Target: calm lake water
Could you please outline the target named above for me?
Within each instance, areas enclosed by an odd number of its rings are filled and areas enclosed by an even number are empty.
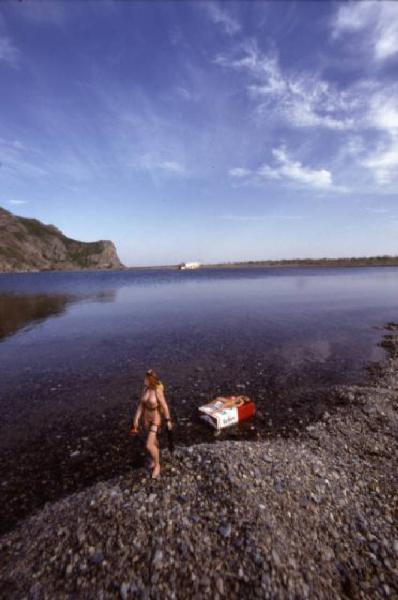
[[[186,271],[158,270],[116,272],[7,274],[0,275],[0,398],[19,389],[25,392],[36,385],[42,385],[41,392],[49,392],[60,385],[67,385],[71,394],[75,385],[89,379],[99,390],[102,379],[117,379],[123,374],[130,376],[133,384],[144,368],[151,366],[159,370],[167,382],[188,380],[195,373],[201,374],[206,394],[228,373],[232,390],[236,384],[249,385],[242,381],[242,371],[247,371],[249,379],[259,374],[252,372],[255,365],[265,378],[267,368],[274,379],[288,381],[301,376],[309,383],[321,381],[343,382],[357,379],[366,362],[383,356],[377,346],[381,333],[374,328],[397,318],[398,268],[286,269],[238,269]],[[24,413],[29,412],[29,394],[24,400]]]
[[[8,529],[22,517],[51,500],[142,463],[142,440],[129,438],[127,433],[142,385],[143,372],[149,367],[157,369],[163,378],[176,425],[175,434],[177,443],[187,444],[214,439],[213,433],[195,418],[197,405],[221,393],[246,393],[255,399],[258,410],[255,420],[232,428],[224,434],[238,440],[296,430],[331,409],[329,385],[362,380],[366,365],[385,356],[379,345],[383,323],[398,320],[398,268],[284,269],[248,268],[183,272],[168,270],[74,273],[0,274],[0,445],[2,456],[0,467],[0,531]]]

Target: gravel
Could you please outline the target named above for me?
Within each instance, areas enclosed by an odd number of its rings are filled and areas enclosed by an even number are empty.
[[[338,386],[330,389],[331,403],[340,400],[332,415],[326,410],[316,423],[294,435],[261,441],[227,441],[176,449],[173,456],[163,451],[164,466],[161,481],[153,482],[144,469],[137,469],[45,506],[42,511],[20,523],[0,539],[0,594],[2,598],[22,599],[123,598],[153,599],[292,598],[395,598],[398,593],[398,535],[396,515],[397,502],[398,364],[398,338],[390,334],[386,346],[391,356],[378,371],[378,378],[364,386]]]

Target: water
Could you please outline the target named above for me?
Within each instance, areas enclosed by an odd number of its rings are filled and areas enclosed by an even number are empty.
[[[255,399],[260,413],[254,425],[261,434],[299,425],[314,411],[321,387],[362,380],[367,363],[384,358],[379,345],[382,324],[397,319],[398,268],[384,268],[222,269],[177,272],[173,270],[136,270],[115,272],[0,274],[0,443],[4,459],[1,475],[8,483],[0,490],[0,503],[8,513],[3,518],[7,526],[34,507],[99,478],[124,470],[138,451],[126,434],[146,369],[152,366],[161,374],[178,428],[176,435],[181,444],[209,439],[208,429],[193,419],[198,405],[220,393],[244,392]],[[76,447],[84,458],[78,465],[69,458]],[[247,436],[252,430],[250,425],[227,435]],[[62,468],[62,484],[53,483]]]
[[[381,356],[376,344],[379,336],[374,327],[397,317],[398,268],[311,269],[232,269],[183,272],[159,270],[116,272],[17,274],[0,276],[0,357],[1,372],[0,397],[18,388],[24,389],[36,381],[58,385],[67,378],[72,389],[75,381],[91,379],[111,378],[129,374],[133,383],[147,366],[158,368],[166,381],[189,378],[199,366],[214,380],[223,379],[223,371],[227,368],[231,383],[238,381],[242,368],[252,370],[254,364],[270,369],[274,375],[290,375],[310,369],[308,384],[321,378],[336,382],[355,380],[366,362]],[[24,398],[24,411],[28,413],[29,397]],[[238,372],[236,381],[233,372],[234,367]],[[211,394],[211,381],[206,388]]]

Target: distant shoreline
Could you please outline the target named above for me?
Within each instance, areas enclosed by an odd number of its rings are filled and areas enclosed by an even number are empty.
[[[305,259],[293,259],[275,260],[231,262],[202,264],[199,268],[193,270],[208,269],[224,269],[247,268],[277,268],[282,267],[286,268],[309,267],[371,267],[398,266],[398,256],[382,256],[380,257],[337,258]],[[160,265],[158,266],[136,266],[126,267],[125,270],[154,270],[158,269],[171,270],[178,269],[178,265]]]
[[[348,258],[336,259],[308,259],[286,260],[264,261],[252,261],[227,263],[211,264],[202,265],[202,268],[250,268],[273,267],[343,267],[398,266],[398,257],[372,257],[368,258],[358,258],[352,259]]]
[[[250,261],[201,264],[198,268],[192,270],[213,269],[240,269],[245,268],[249,269],[262,268],[309,268],[313,267],[324,268],[371,267],[385,267],[398,266],[398,256],[382,256],[380,257],[338,258],[306,259],[269,260],[259,261]],[[120,268],[110,268],[58,269],[14,270],[0,271],[0,274],[33,273],[49,273],[60,272],[64,273],[73,272],[102,272],[156,270],[179,270],[179,265],[165,265],[127,266]]]

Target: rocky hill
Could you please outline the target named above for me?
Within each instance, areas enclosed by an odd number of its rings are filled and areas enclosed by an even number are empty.
[[[80,242],[67,237],[53,225],[46,225],[37,220],[17,216],[0,207],[0,271],[6,272],[19,271],[98,269],[124,268],[119,259],[113,241]]]

